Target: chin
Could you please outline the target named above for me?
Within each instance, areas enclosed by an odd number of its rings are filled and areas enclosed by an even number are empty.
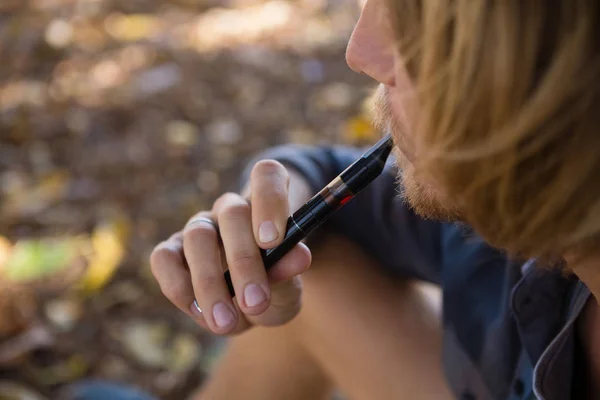
[[[451,206],[446,202],[442,201],[441,196],[430,186],[422,182],[417,178],[413,164],[409,161],[399,148],[395,147],[394,154],[398,170],[398,177],[397,181],[399,189],[400,196],[403,200],[416,214],[425,219],[436,220],[446,222],[459,222],[463,220],[462,215],[456,207]]]
[[[380,85],[375,95],[375,110],[374,125],[380,130],[391,133],[394,140],[394,157],[399,170],[398,181],[401,197],[417,214],[424,218],[445,221],[461,221],[461,214],[455,207],[449,206],[447,201],[442,201],[442,197],[434,187],[418,179],[413,163],[414,152],[408,151],[413,148],[411,143],[408,125],[400,122],[404,120],[398,115],[397,108],[393,109],[390,103],[388,90],[385,86]]]

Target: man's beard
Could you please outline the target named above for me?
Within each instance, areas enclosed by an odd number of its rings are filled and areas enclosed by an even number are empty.
[[[406,132],[406,128],[397,122],[389,103],[387,90],[384,85],[380,85],[377,90],[375,96],[374,124],[377,129],[383,132],[390,131],[395,140],[394,155],[399,172],[397,181],[401,198],[419,215],[424,218],[445,221],[457,221],[461,220],[461,213],[454,207],[447,206],[442,203],[439,195],[430,187],[417,179],[414,166],[402,151],[400,147],[405,147],[409,132]]]

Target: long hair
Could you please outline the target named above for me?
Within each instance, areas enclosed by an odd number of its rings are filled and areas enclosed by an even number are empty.
[[[466,220],[491,244],[525,256],[553,256],[572,251],[585,255],[600,247],[600,1],[593,0],[386,0],[399,51],[416,88],[418,109],[414,140],[419,156],[414,170],[434,181],[441,191],[460,207]]]

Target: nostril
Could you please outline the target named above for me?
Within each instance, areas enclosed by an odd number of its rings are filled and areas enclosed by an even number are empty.
[[[360,74],[364,74],[364,71],[362,67],[362,63],[360,62],[360,58],[356,50],[356,46],[353,45],[351,40],[347,48],[346,55],[346,62],[350,69],[351,69],[355,72]]]

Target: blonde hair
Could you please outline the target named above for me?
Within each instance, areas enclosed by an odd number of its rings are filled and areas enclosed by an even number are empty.
[[[573,251],[586,255],[600,246],[600,3],[596,0],[455,0],[387,0],[400,54],[406,59],[406,67],[416,87],[418,111],[414,139],[419,158],[414,170],[438,183],[442,192],[458,205],[466,220],[491,244],[525,256],[554,256]]]

